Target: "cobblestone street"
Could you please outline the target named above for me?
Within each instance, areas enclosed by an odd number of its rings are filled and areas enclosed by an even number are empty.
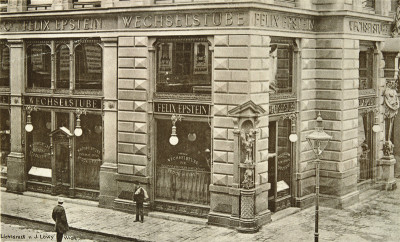
[[[151,216],[145,218],[145,223],[134,223],[134,215],[113,210],[95,207],[97,203],[73,199],[66,199],[65,206],[70,227],[83,231],[104,235],[117,236],[122,239],[132,238],[144,241],[312,241],[314,229],[314,208],[312,207],[270,223],[264,226],[256,234],[242,234],[232,229],[206,225],[172,221]],[[345,242],[354,241],[399,241],[400,233],[400,189],[393,191],[382,191],[374,194],[361,203],[342,210],[333,209],[322,207],[320,211],[320,241],[341,241]],[[1,191],[1,207],[2,215],[45,223],[52,224],[51,213],[52,207],[56,204],[55,197],[34,197],[35,194],[21,195]],[[2,235],[4,230],[2,223]]]

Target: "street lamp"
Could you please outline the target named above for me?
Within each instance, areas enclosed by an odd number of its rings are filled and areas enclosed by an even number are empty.
[[[315,159],[316,167],[316,185],[315,189],[316,191],[315,214],[315,231],[314,235],[315,239],[315,242],[318,242],[318,226],[319,204],[319,166],[321,157],[324,150],[328,144],[332,137],[323,131],[322,121],[323,121],[320,112],[316,120],[317,121],[317,125],[312,133],[306,137],[307,140],[316,156],[316,161]]]

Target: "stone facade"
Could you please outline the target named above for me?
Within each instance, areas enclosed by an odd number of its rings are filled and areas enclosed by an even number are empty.
[[[0,96],[9,102],[0,102],[0,109],[9,109],[10,130],[12,134],[7,162],[7,174],[1,174],[8,191],[23,192],[30,189],[26,186],[28,178],[25,168],[28,158],[26,133],[23,129],[26,123],[26,106],[23,102],[23,95],[72,97],[83,98],[72,92],[68,94],[54,90],[50,93],[26,90],[27,71],[24,62],[26,40],[58,39],[96,38],[100,40],[102,51],[102,109],[97,111],[101,114],[103,123],[102,150],[98,196],[99,206],[128,211],[133,207],[132,197],[135,184],[141,183],[151,196],[145,209],[180,213],[208,218],[210,224],[234,227],[245,232],[252,232],[271,220],[271,204],[285,196],[290,197],[285,205],[306,208],[314,204],[316,170],[312,161],[316,158],[305,138],[315,129],[317,114],[321,114],[325,131],[333,137],[322,156],[320,176],[320,198],[324,206],[342,208],[358,202],[360,193],[367,189],[384,184],[386,188],[390,177],[399,166],[382,161],[385,141],[384,93],[387,80],[398,79],[400,46],[398,38],[391,38],[391,25],[396,10],[380,1],[338,1],[317,0],[228,2],[224,1],[165,1],[132,1],[102,0],[97,8],[98,3],[63,1],[55,0],[39,9],[21,0],[9,0],[6,13],[2,14],[1,44],[10,49],[10,86],[0,86]],[[157,157],[158,119],[169,120],[172,113],[155,111],[153,106],[160,100],[167,103],[192,103],[210,106],[210,112],[205,115],[182,115],[185,122],[207,122],[210,130],[210,162],[209,203],[202,205],[175,200],[166,201],[157,196]],[[206,43],[210,56],[210,92],[205,95],[171,95],[163,99],[157,96],[158,41],[169,38]],[[279,157],[279,146],[288,148],[289,174],[285,174],[286,183],[277,184],[279,170],[269,170],[274,155]],[[366,43],[372,52],[370,76],[372,86],[360,89],[363,61],[360,55]],[[360,135],[368,131],[368,178],[360,181]],[[279,93],[275,82],[280,78],[290,80],[289,91]],[[399,138],[394,134],[393,141],[395,147],[392,161],[399,158]],[[269,126],[289,118],[291,126]],[[297,134],[298,142],[288,144],[289,134]],[[63,10],[56,19],[51,16],[52,10]],[[398,133],[399,116],[395,118],[394,133]],[[360,116],[373,117],[361,125]],[[273,134],[278,148],[270,147]],[[286,46],[284,51],[273,53],[280,46]],[[373,127],[379,126],[382,131],[372,132]],[[79,5],[85,9],[69,11]],[[272,63],[274,58],[279,58],[275,67]],[[287,195],[280,190],[287,186]],[[58,108],[46,107],[53,112]],[[169,131],[175,123],[165,128]],[[69,119],[74,121],[72,112]]]

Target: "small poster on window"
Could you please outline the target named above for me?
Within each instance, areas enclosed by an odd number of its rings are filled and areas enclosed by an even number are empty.
[[[166,74],[172,71],[172,43],[162,43],[160,46],[158,55],[159,61],[159,73]]]
[[[208,43],[206,42],[202,42],[198,43],[195,43],[194,50],[194,74],[207,74],[208,72]]]
[[[88,69],[88,73],[97,73],[101,74],[102,70],[102,62],[101,58],[102,58],[101,48],[95,45],[85,45],[86,61]]]

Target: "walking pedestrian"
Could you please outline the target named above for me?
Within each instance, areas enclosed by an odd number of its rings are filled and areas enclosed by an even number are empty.
[[[67,232],[69,229],[69,228],[66,215],[65,210],[63,206],[63,200],[62,198],[58,198],[58,203],[54,208],[52,213],[52,217],[55,222],[55,230],[57,234],[57,242],[61,242],[63,238],[63,234]]]
[[[146,191],[141,185],[139,182],[138,185],[136,185],[134,192],[133,199],[136,203],[136,218],[134,222],[138,222],[139,220],[139,214],[141,218],[140,222],[143,223],[144,221],[143,202],[148,199],[148,195]]]

